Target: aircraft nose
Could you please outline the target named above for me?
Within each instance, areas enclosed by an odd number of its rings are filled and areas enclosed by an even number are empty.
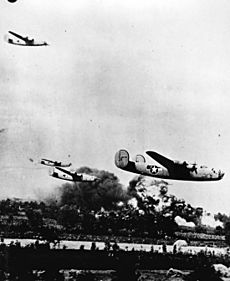
[[[226,174],[220,170],[219,169],[219,173],[218,174],[221,180],[224,176]]]

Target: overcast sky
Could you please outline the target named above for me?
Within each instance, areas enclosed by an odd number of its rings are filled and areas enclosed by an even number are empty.
[[[121,148],[128,149],[131,155],[143,153],[147,150],[154,150],[172,159],[184,160],[224,170],[226,174],[222,182],[204,183],[170,181],[169,192],[195,206],[200,206],[209,211],[230,213],[230,189],[229,170],[230,132],[229,128],[230,110],[230,2],[206,0],[189,1],[169,0],[162,1],[84,0],[18,0],[14,5],[5,0],[0,0],[0,72],[0,128],[8,128],[0,134],[0,167],[1,197],[11,197],[32,198],[53,190],[63,182],[48,176],[48,168],[39,166],[35,166],[28,161],[29,157],[36,159],[43,157],[59,160],[71,160],[76,168],[82,166],[107,170],[117,175],[125,187],[134,175],[118,169],[114,164],[114,153]],[[3,39],[9,30],[28,36],[47,41],[51,45],[46,47],[21,47],[8,44]],[[151,164],[154,162],[147,156]]]

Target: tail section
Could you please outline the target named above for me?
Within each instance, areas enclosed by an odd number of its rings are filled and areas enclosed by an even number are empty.
[[[130,160],[129,154],[127,150],[121,149],[115,155],[115,165],[119,168],[123,170],[125,170],[131,172],[140,174],[136,167],[136,163]],[[142,161],[143,163],[143,158]]]
[[[115,155],[115,163],[117,167],[123,170],[134,173],[142,175],[155,177],[162,178],[168,178],[168,171],[165,171],[161,168],[157,166],[153,165],[148,165],[144,156],[140,154],[137,154],[135,158],[135,162],[130,160],[128,151],[127,151],[123,149],[118,151]]]
[[[53,167],[52,168],[50,167],[49,171],[49,175],[55,178],[56,178],[69,181],[73,181],[73,178],[69,175],[63,172],[58,170],[57,168]]]

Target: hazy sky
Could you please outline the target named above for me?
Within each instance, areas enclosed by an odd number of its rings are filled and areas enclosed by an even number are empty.
[[[14,4],[1,0],[0,7],[0,68],[0,128],[8,128],[0,134],[0,165],[1,197],[12,196],[33,198],[42,193],[50,192],[63,182],[48,176],[48,168],[39,166],[35,166],[28,161],[29,157],[36,159],[43,157],[59,160],[71,160],[76,168],[82,166],[107,170],[117,175],[126,187],[133,175],[120,170],[114,165],[114,153],[121,148],[127,148],[133,156],[151,149],[163,154],[169,158],[204,164],[227,172],[224,178],[221,182],[202,183],[170,181],[169,192],[195,206],[200,206],[212,212],[222,211],[230,214],[230,189],[229,170],[230,132],[229,128],[230,106],[230,2],[206,0],[189,1],[169,0],[162,1],[84,0],[19,0]],[[51,45],[46,47],[23,47],[7,44],[3,39],[8,30],[46,41]]]

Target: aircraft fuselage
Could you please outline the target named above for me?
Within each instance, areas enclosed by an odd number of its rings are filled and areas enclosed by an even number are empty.
[[[213,181],[222,179],[224,174],[219,171],[217,173],[214,169],[210,169],[204,166],[188,168],[180,164],[175,163],[174,169],[169,170],[163,167],[158,166],[145,163],[145,160],[141,161],[130,161],[129,157],[129,153],[125,150],[119,150],[115,156],[115,163],[117,167],[123,170],[142,175],[147,176],[158,178],[174,180],[195,181]],[[143,159],[145,159],[142,155]]]
[[[33,46],[31,47],[35,46],[34,47],[38,46],[36,47],[41,46],[48,46],[48,43],[44,42],[29,42],[23,43],[23,42],[21,43],[18,39],[17,41],[10,39],[8,39],[8,43],[13,45],[24,46]]]
[[[70,167],[71,165],[71,163],[64,163],[56,161],[51,161],[47,159],[41,159],[40,163],[47,166],[56,167]]]
[[[50,176],[60,179],[68,181],[77,182],[93,182],[97,180],[98,178],[92,175],[87,174],[83,173],[72,172],[66,171],[64,173],[64,169],[61,169],[57,167],[51,168],[49,172]]]

